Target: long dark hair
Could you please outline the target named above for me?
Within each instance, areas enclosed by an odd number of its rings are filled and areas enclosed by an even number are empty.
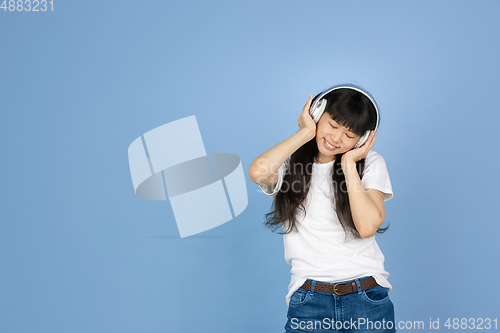
[[[265,225],[275,231],[280,227],[284,230],[278,234],[285,234],[297,230],[296,212],[298,208],[306,215],[306,210],[303,204],[309,190],[314,160],[319,151],[315,137],[302,146],[291,155],[288,167],[284,176],[281,189],[276,194],[273,204],[274,210],[266,214],[266,220]],[[347,88],[342,88],[332,91],[323,97],[327,100],[326,112],[339,124],[346,127],[356,134],[361,136],[368,130],[375,129],[377,120],[376,111],[371,101],[363,94],[355,90]],[[337,154],[333,163],[331,182],[332,188],[335,198],[332,198],[332,206],[335,210],[346,235],[350,234],[355,238],[362,238],[356,228],[352,218],[345,178],[341,165],[342,154]],[[365,169],[365,158],[356,162],[356,169],[361,180]],[[389,227],[378,228],[377,233],[384,233]],[[313,99],[312,104],[317,98],[319,94]]]

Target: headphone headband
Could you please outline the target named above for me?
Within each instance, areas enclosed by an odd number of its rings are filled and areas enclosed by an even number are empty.
[[[317,105],[322,98],[329,93],[335,90],[341,89],[344,88],[351,89],[357,91],[361,93],[369,99],[372,103],[375,109],[377,117],[376,126],[374,130],[375,131],[377,130],[379,122],[379,112],[378,107],[373,97],[367,92],[363,90],[359,87],[355,85],[351,84],[341,84],[343,85],[334,86],[322,92],[311,106],[310,110],[314,110]]]

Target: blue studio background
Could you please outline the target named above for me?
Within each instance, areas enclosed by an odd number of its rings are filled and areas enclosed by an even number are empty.
[[[386,234],[375,236],[386,258],[397,322],[423,321],[427,330],[430,320],[440,319],[441,331],[447,318],[499,318],[497,287],[500,225],[498,215],[498,100],[500,65],[498,1],[269,1],[55,1],[53,12],[0,11],[0,85],[2,180],[0,246],[1,260],[0,333],[121,332],[282,332],[286,319],[286,296],[291,268],[284,262],[283,237],[263,227],[264,215],[271,207],[272,199],[261,193],[247,175],[249,165],[261,153],[297,132],[297,119],[308,97],[333,84],[353,81],[373,93],[381,109],[381,122],[374,150],[385,157],[395,197],[386,203]],[[195,114],[207,152],[235,153],[242,159],[249,199],[248,208],[231,222],[192,237],[180,239],[169,201],[143,201],[134,194],[126,151],[133,140],[153,128]]]

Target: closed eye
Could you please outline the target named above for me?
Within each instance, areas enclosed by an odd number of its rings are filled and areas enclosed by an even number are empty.
[[[330,124],[332,128],[336,129],[338,127],[336,127],[331,124]],[[346,134],[347,137],[351,139],[355,137],[351,137]]]

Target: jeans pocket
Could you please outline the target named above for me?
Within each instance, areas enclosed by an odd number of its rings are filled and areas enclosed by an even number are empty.
[[[388,289],[379,285],[369,289],[363,291],[362,293],[365,299],[372,303],[381,303],[385,302],[389,300]]]
[[[303,289],[300,288],[294,292],[291,297],[289,303],[291,305],[302,305],[306,303],[312,296],[310,292],[310,291]]]

